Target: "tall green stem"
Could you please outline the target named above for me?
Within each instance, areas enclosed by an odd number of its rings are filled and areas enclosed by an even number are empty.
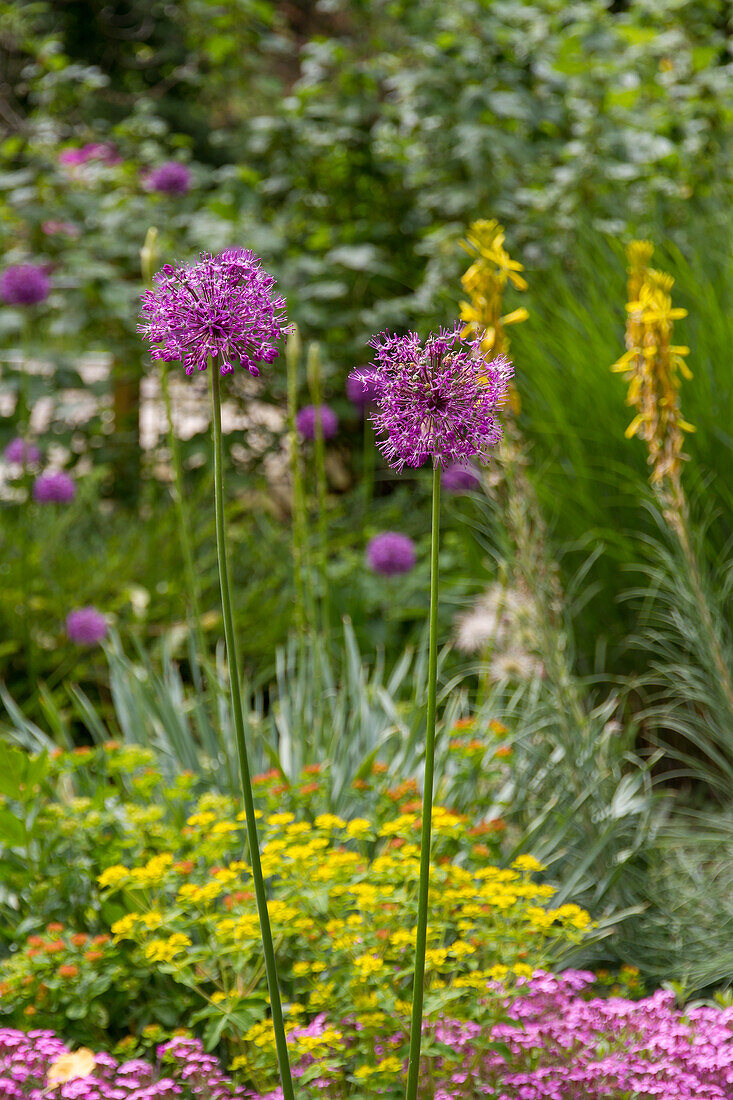
[[[192,615],[199,662],[204,663],[206,656],[206,645],[201,622],[201,605],[198,585],[194,565],[190,533],[191,527],[185,501],[183,467],[173,420],[167,365],[164,361],[161,365],[161,387],[166,413],[168,441],[174,473],[175,497],[181,546],[183,553],[191,615]]]
[[[307,370],[308,382],[312,400],[316,411],[314,429],[314,443],[318,544],[318,569],[321,594],[321,632],[327,637],[330,629],[330,599],[327,575],[328,547],[327,498],[327,481],[325,459],[325,443],[322,420],[322,396],[320,351],[318,343],[311,343],[308,351]]]
[[[429,633],[429,663],[425,765],[422,813],[421,854],[414,980],[408,1075],[406,1100],[416,1100],[419,1077],[428,915],[432,810],[434,774],[437,682],[437,631],[441,468],[436,465],[433,471],[432,503],[430,616]]]
[[[262,872],[250,772],[245,738],[243,713],[239,677],[239,660],[234,626],[230,591],[223,494],[223,461],[220,382],[218,367],[209,359],[212,382],[215,505],[218,560],[226,647],[230,673],[229,677],[243,800],[244,804],[253,880],[260,923],[261,934],[279,1068],[284,1100],[294,1100],[294,1096],[279,989],[275,956]]]
[[[287,383],[287,410],[292,488],[293,563],[296,599],[295,616],[296,631],[300,634],[306,627],[315,625],[315,617],[307,557],[307,514],[296,426],[298,380],[297,376],[301,345],[298,331],[294,328],[286,347]]]

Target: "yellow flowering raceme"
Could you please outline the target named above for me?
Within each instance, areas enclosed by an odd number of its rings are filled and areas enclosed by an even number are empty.
[[[647,444],[652,483],[660,486],[667,478],[678,482],[683,458],[684,433],[696,430],[681,415],[679,403],[680,377],[690,379],[692,375],[684,360],[690,348],[672,343],[673,322],[686,316],[686,310],[672,305],[671,292],[674,282],[672,276],[649,267],[654,247],[649,241],[632,241],[627,250],[628,266],[626,351],[610,369],[623,374],[628,386],[626,403],[637,411],[626,430],[627,439],[638,434]]]
[[[520,292],[527,289],[527,284],[521,273],[524,265],[512,259],[504,246],[505,230],[496,220],[479,219],[471,224],[462,247],[475,259],[461,278],[462,288],[471,300],[460,302],[460,319],[467,322],[462,335],[483,331],[482,350],[493,355],[506,354],[510,343],[504,329],[509,325],[524,322],[530,315],[523,306],[503,315],[503,301],[507,283]]]

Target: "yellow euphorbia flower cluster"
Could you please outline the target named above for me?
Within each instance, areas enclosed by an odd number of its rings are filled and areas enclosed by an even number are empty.
[[[686,316],[686,310],[672,306],[671,295],[674,280],[669,274],[649,268],[654,246],[649,241],[632,241],[627,249],[628,266],[626,352],[610,369],[622,373],[629,385],[626,403],[636,409],[636,414],[626,430],[627,439],[637,434],[647,443],[648,461],[652,468],[651,481],[660,486],[666,478],[678,481],[681,467],[684,433],[695,431],[694,427],[682,418],[679,406],[680,375],[686,379],[693,377],[683,357],[689,354],[689,348],[672,344],[673,321]]]
[[[296,821],[293,813],[273,813],[262,818],[262,860],[270,897],[268,906],[284,989],[294,1056],[310,1054],[345,1067],[355,1048],[353,1029],[359,1030],[358,1050],[369,1051],[368,1037],[403,1030],[409,1015],[419,866],[419,814],[401,813],[378,829],[363,817],[349,822],[331,813]],[[228,1045],[237,1066],[266,1090],[275,1061],[257,918],[249,865],[242,857],[245,834],[229,800],[206,796],[188,819],[183,853],[162,853],[138,867],[112,866],[99,875],[100,885],[129,911],[111,926],[116,942],[130,941],[146,965],[157,967],[201,997],[200,1019],[207,1020]],[[551,964],[558,950],[579,942],[591,922],[588,914],[572,905],[549,908],[554,888],[531,877],[544,869],[532,856],[520,856],[510,868],[487,866],[476,853],[467,819],[439,805],[433,811],[436,862],[431,867],[431,898],[427,958],[428,1017],[437,1018],[444,1009],[479,1020],[500,994],[490,984],[498,980],[511,983]],[[311,1035],[306,1026],[323,1012],[335,1026]],[[348,1063],[357,1080],[386,1069],[386,1063],[369,1069]],[[477,996],[456,1001],[455,988],[473,989]],[[462,862],[444,854],[458,849]],[[235,823],[234,832],[219,826]]]

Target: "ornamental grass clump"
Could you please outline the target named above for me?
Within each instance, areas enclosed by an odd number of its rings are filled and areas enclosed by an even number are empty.
[[[279,354],[277,345],[285,330],[285,300],[274,293],[275,279],[262,269],[261,259],[248,249],[229,249],[217,256],[202,254],[198,263],[188,266],[165,265],[154,278],[154,289],[143,293],[141,332],[154,347],[150,356],[155,360],[181,360],[187,374],[211,368],[215,508],[220,587],[232,707],[254,887],[282,1088],[284,1100],[294,1099],[271,928],[260,858],[241,695],[238,649],[233,620],[224,507],[223,458],[220,378],[240,366],[256,377],[260,372],[259,363],[271,364]]]
[[[388,463],[399,472],[431,461],[433,469],[429,661],[420,879],[416,940],[410,1050],[406,1100],[416,1100],[419,1073],[427,935],[429,879],[436,722],[438,570],[441,471],[448,465],[474,460],[486,462],[502,435],[497,413],[506,400],[513,371],[509,360],[501,354],[492,359],[484,349],[485,334],[477,330],[470,339],[462,335],[462,326],[458,323],[429,336],[423,343],[415,332],[402,336],[381,333],[370,342],[376,353],[374,368],[378,392],[370,418],[378,434],[377,444]]]

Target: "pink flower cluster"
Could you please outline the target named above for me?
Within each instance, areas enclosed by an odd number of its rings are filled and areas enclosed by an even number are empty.
[[[49,1072],[58,1060],[69,1053],[64,1043],[50,1031],[33,1030],[26,1034],[16,1030],[0,1028],[0,1100],[134,1100],[192,1100],[199,1097],[209,1100],[235,1100],[245,1097],[222,1072],[217,1059],[205,1053],[198,1039],[176,1038],[157,1048],[158,1060],[156,1066],[140,1058],[120,1063],[108,1053],[95,1053],[92,1072],[84,1076],[62,1073],[55,1079]]]

